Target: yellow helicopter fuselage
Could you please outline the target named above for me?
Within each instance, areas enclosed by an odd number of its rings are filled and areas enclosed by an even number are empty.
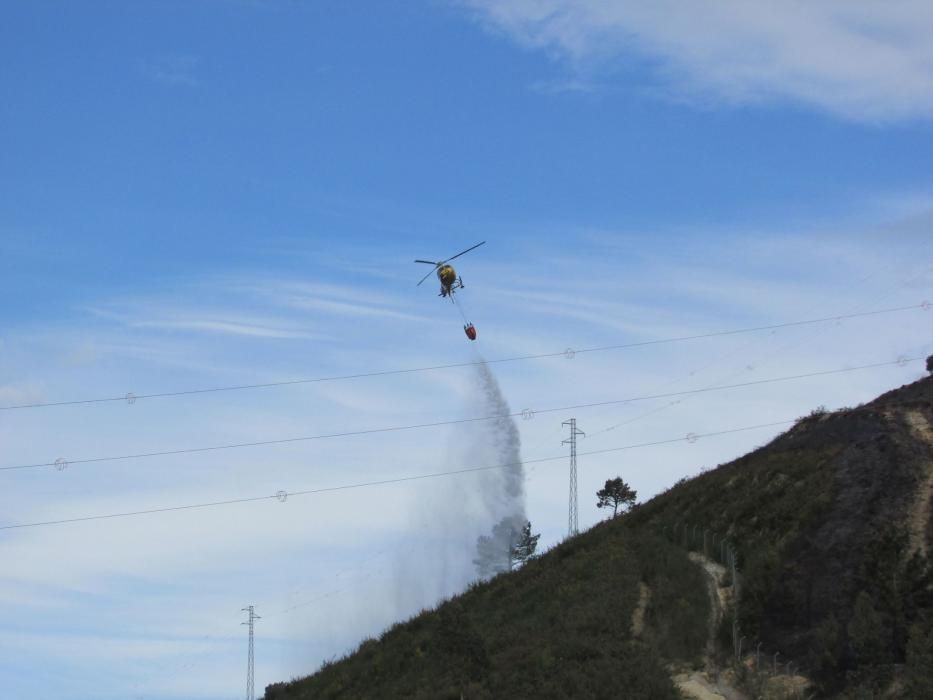
[[[453,302],[452,296],[455,290],[463,288],[463,283],[456,271],[449,261],[459,257],[483,245],[485,240],[451,257],[438,262],[430,260],[420,259],[413,260],[415,263],[432,265],[441,287],[440,292],[440,297],[450,297]],[[431,274],[429,271],[415,286],[420,286]]]
[[[443,286],[449,289],[457,279],[457,275],[453,267],[448,264],[443,264],[437,270],[437,276]]]

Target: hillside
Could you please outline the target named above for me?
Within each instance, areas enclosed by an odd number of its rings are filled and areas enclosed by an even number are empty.
[[[517,572],[495,578],[362,644],[358,651],[307,678],[267,687],[266,700],[309,698],[678,698],[671,677],[671,662],[699,666],[706,647],[712,601],[724,600],[726,609],[719,612],[719,660],[731,664],[734,602],[731,576],[719,566],[720,584],[710,584],[706,574],[728,545],[735,550],[738,575],[738,634],[746,652],[755,649],[804,671],[820,697],[872,698],[933,698],[933,579],[927,557],[933,546],[933,376],[894,390],[863,406],[829,413],[818,409],[764,447],[677,485],[614,521],[605,522],[536,559]],[[635,617],[644,621],[644,630],[636,635],[631,622],[640,599],[648,605]],[[750,675],[753,655],[738,665],[738,682]]]
[[[646,698],[677,700],[678,696],[664,663],[665,659],[696,660],[706,639],[709,604],[702,572],[688,560],[685,550],[653,535],[629,532],[619,520],[600,525],[559,546],[515,572],[472,586],[467,592],[386,631],[378,640],[366,640],[353,655],[326,665],[310,678],[268,686],[265,700],[336,698],[445,698],[474,700],[488,698]],[[643,581],[651,590],[650,603],[641,594]],[[632,623],[641,599],[640,625]],[[632,633],[635,626],[644,627],[641,634]]]
[[[740,575],[739,623],[742,636],[805,667],[826,694],[846,687],[871,696],[889,687],[906,662],[908,685],[932,679],[933,637],[933,582],[927,557],[933,543],[931,496],[933,485],[933,383],[933,376],[887,393],[864,406],[835,412],[815,411],[765,447],[680,484],[636,509],[626,520],[630,526],[664,532],[674,540],[703,550],[702,532],[708,533],[704,549],[712,555],[724,537],[736,550]],[[925,686],[921,697],[933,697],[933,687]]]

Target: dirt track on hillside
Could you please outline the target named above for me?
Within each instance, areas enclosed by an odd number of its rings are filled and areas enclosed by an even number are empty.
[[[721,585],[726,573],[725,567],[696,552],[689,552],[689,558],[704,569],[706,577],[710,601],[710,615],[708,623],[707,647],[704,659],[706,670],[702,672],[692,672],[676,674],[672,677],[680,691],[687,697],[696,700],[748,700],[747,696],[736,688],[720,675],[714,663],[715,637],[725,608],[731,595],[731,590]]]
[[[928,552],[927,536],[931,512],[931,500],[933,500],[933,462],[925,465],[925,474],[916,494],[914,502],[910,510],[909,521],[909,530],[912,549],[918,551],[925,557]],[[933,446],[933,429],[923,412],[907,410],[904,415],[905,419],[915,437]]]

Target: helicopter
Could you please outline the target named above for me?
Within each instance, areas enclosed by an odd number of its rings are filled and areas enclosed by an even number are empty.
[[[441,285],[439,296],[444,297],[450,297],[453,302],[453,295],[455,290],[464,288],[463,282],[456,272],[453,266],[449,264],[450,261],[467,253],[483,245],[485,240],[445,260],[438,262],[417,259],[413,262],[433,265],[434,269]],[[420,286],[430,275],[431,271],[420,280],[416,286]]]

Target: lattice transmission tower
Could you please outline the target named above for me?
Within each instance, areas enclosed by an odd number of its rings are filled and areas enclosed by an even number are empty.
[[[570,437],[562,441],[562,444],[570,444],[570,486],[569,501],[568,528],[569,536],[574,536],[578,534],[578,506],[577,483],[576,440],[578,435],[586,436],[584,432],[577,429],[576,420],[577,419],[573,418],[568,421],[563,422],[562,425],[570,427]]]
[[[254,606],[251,605],[246,608],[243,608],[242,611],[248,612],[248,621],[240,624],[249,626],[248,659],[246,700],[254,700],[254,621],[262,618],[254,613]]]

